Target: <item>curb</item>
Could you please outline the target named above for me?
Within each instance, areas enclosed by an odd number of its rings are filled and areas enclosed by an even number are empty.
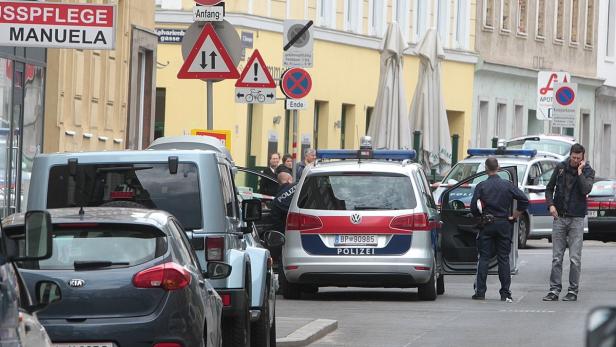
[[[291,333],[287,337],[276,339],[276,346],[281,347],[298,347],[305,346],[321,338],[331,332],[337,329],[338,324],[337,320],[321,319],[316,319]]]

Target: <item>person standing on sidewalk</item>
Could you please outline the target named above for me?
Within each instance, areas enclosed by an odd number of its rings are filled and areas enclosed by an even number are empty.
[[[304,161],[298,162],[296,166],[296,181],[299,181],[305,168],[308,166],[313,166],[316,159],[316,151],[312,148],[307,148],[304,152]]]
[[[280,154],[276,152],[270,154],[269,162],[267,167],[262,171],[263,174],[275,180],[277,180],[276,170],[280,162]],[[276,181],[271,181],[265,178],[261,178],[259,185],[259,193],[274,196],[278,191],[279,185]]]
[[[553,217],[552,246],[553,255],[550,279],[550,290],[542,301],[558,301],[562,286],[562,269],[564,253],[568,246],[570,262],[569,283],[568,292],[562,300],[567,301],[576,301],[578,296],[581,267],[581,256],[583,243],[584,221],[587,211],[587,201],[586,196],[591,192],[595,174],[589,163],[584,161],[585,150],[583,146],[577,143],[571,146],[569,158],[557,165],[546,187],[546,202]]]
[[[501,178],[498,174],[499,166],[497,159],[491,156],[484,162],[489,177],[477,185],[471,201],[471,211],[474,216],[481,217],[484,222],[477,237],[477,245],[479,256],[475,286],[475,293],[471,298],[475,300],[484,300],[487,287],[486,283],[488,272],[489,262],[492,255],[492,250],[496,247],[499,279],[501,284],[500,293],[501,301],[512,302],[510,287],[511,279],[509,256],[511,249],[514,223],[517,219],[527,208],[529,203],[526,195],[512,182]],[[518,202],[516,211],[512,211],[513,199]],[[482,208],[480,212],[478,205],[478,201]]]

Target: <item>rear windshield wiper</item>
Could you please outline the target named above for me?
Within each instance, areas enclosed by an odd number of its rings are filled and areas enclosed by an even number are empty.
[[[127,266],[130,264],[127,262],[117,262],[97,260],[93,261],[80,261],[76,260],[75,262],[74,260],[74,266],[75,270],[92,269],[108,267],[115,266]]]
[[[152,169],[154,167],[152,166],[139,167],[127,166],[113,166],[111,167],[106,167],[98,168],[96,169],[96,173],[112,172],[121,171],[135,171]]]
[[[373,206],[356,206],[355,205],[354,210],[379,210],[390,209],[390,208],[379,206],[381,207]]]

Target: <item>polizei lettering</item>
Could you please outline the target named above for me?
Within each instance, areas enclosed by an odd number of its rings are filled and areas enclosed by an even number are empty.
[[[12,27],[10,30],[10,40],[20,42],[53,43],[63,43],[65,42],[77,44],[99,44],[97,43],[106,44],[108,43],[102,31],[98,30],[94,36],[92,32],[87,32],[86,30],[74,29],[50,28],[31,28],[27,30],[24,28],[16,28]]]
[[[337,248],[337,255],[374,255],[374,248]]]

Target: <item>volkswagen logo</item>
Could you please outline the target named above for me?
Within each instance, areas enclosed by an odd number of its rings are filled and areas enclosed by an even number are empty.
[[[81,279],[71,279],[68,283],[69,286],[72,287],[77,288],[84,287],[85,285],[85,281]]]
[[[355,224],[359,224],[361,222],[362,218],[363,217],[359,214],[355,213],[351,215],[350,218],[351,223]]]

